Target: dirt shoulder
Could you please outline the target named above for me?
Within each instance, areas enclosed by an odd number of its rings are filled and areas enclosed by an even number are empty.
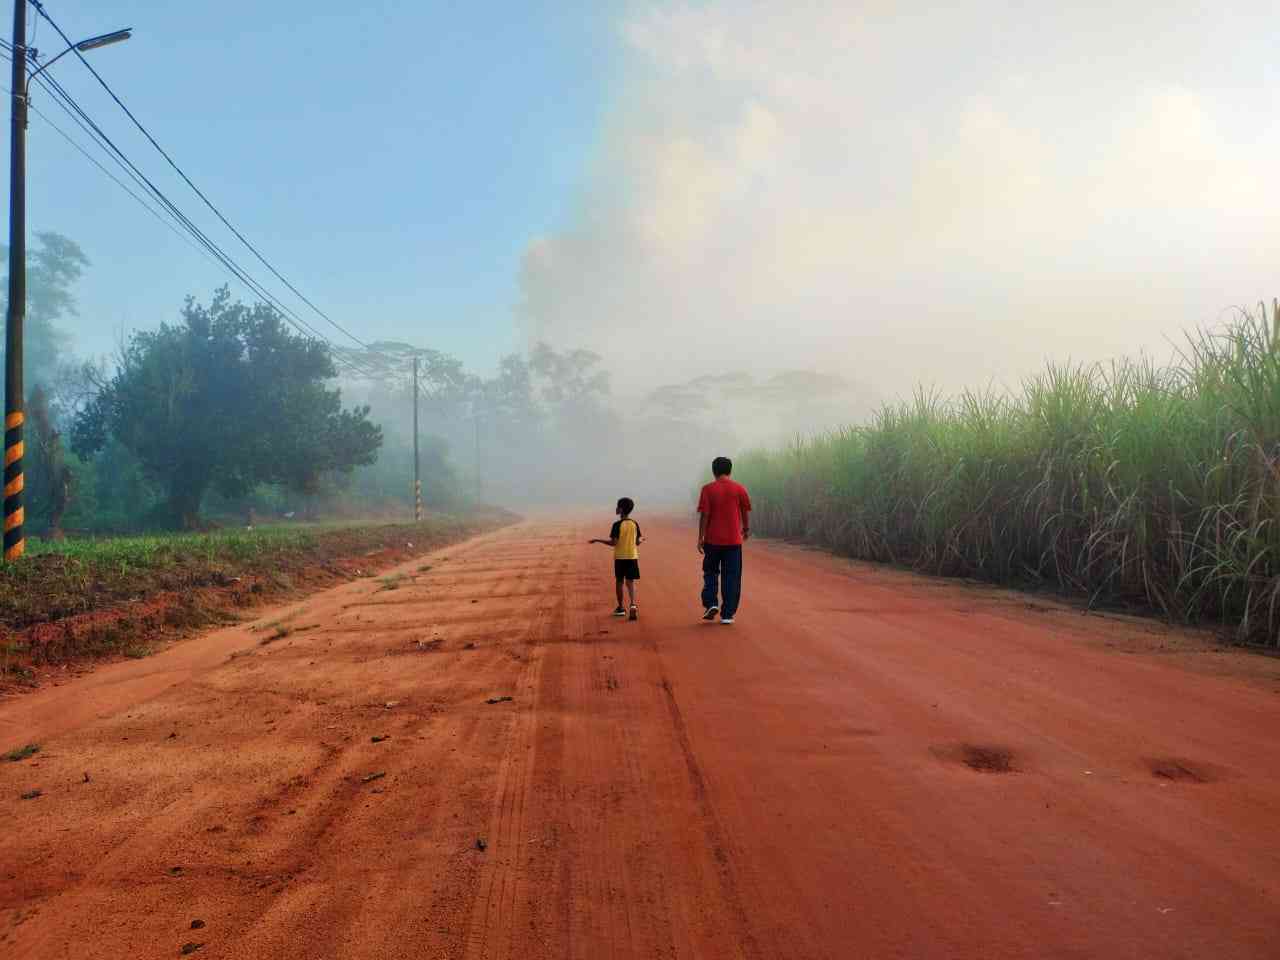
[[[275,527],[201,534],[72,541],[0,569],[0,698],[80,675],[104,662],[148,656],[171,642],[212,626],[233,623],[260,606],[302,596],[357,578],[371,577],[410,558],[518,520],[506,511],[485,511],[462,516],[432,515],[420,523],[384,523]]]

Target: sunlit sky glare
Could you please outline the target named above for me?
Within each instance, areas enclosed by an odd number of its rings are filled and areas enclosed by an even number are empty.
[[[757,3],[739,0],[674,3],[273,3],[50,2],[48,8],[73,36],[133,25],[134,40],[89,56],[186,170],[295,284],[340,322],[365,336],[409,339],[456,354],[480,370],[534,337],[604,352],[625,390],[736,369],[812,368],[849,377],[879,396],[908,392],[917,381],[948,387],[1011,382],[1049,358],[1093,361],[1142,350],[1165,353],[1186,327],[1213,322],[1229,306],[1275,295],[1278,207],[1273,160],[1280,152],[1273,8],[1267,4]],[[94,264],[79,292],[95,350],[109,345],[113,331],[172,318],[186,293],[204,296],[224,278],[33,117],[30,136],[29,224],[80,240]],[[193,216],[201,208],[74,62],[63,61],[58,77]],[[267,272],[203,213],[198,219],[261,278]],[[35,104],[69,130],[67,119],[39,98]],[[35,46],[52,49],[46,25]]]

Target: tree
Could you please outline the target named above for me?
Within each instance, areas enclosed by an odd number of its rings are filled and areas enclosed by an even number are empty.
[[[465,404],[477,388],[478,380],[474,375],[467,373],[461,361],[443,352],[396,341],[377,341],[362,350],[339,348],[335,350],[336,356],[356,366],[347,375],[348,379],[365,382],[385,395],[404,398],[412,396],[414,359],[419,363],[419,392],[424,407],[443,413],[451,412],[461,404]]]
[[[538,342],[530,352],[529,367],[541,380],[543,397],[551,404],[574,408],[601,406],[609,391],[608,373],[598,368],[603,358],[591,350],[575,349],[560,353],[544,342]]]
[[[116,372],[97,395],[75,415],[71,446],[82,457],[101,451],[113,437],[137,458],[146,476],[164,490],[169,521],[185,528],[196,527],[203,497],[212,486],[226,497],[244,496],[260,483],[282,483],[306,489],[326,470],[346,471],[374,460],[382,439],[380,428],[368,421],[368,408],[342,409],[340,392],[326,385],[336,375],[327,345],[292,333],[271,306],[234,303],[225,287],[217,291],[207,308],[188,297],[179,323],[133,334],[122,352]]]
[[[502,357],[497,375],[482,384],[483,410],[492,421],[519,433],[528,433],[537,430],[543,414],[537,399],[530,363],[518,353]]]
[[[33,391],[28,406],[31,428],[28,434],[29,466],[25,480],[32,517],[45,522],[48,537],[61,540],[63,519],[70,505],[74,478],[72,471],[65,459],[61,432],[56,427],[45,390],[38,384]]]
[[[24,326],[24,355],[25,375],[27,384],[46,383],[55,377],[59,364],[66,363],[72,336],[58,325],[60,321],[78,315],[78,305],[72,289],[90,263],[82,249],[73,240],[53,232],[36,233],[37,244],[27,250],[27,299]],[[0,302],[7,317],[7,272],[0,284]],[[8,248],[0,245],[0,254],[7,262]]]

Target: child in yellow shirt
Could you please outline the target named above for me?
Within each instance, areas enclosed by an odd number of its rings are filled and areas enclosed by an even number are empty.
[[[643,539],[639,525],[631,516],[635,506],[632,498],[624,497],[617,501],[616,513],[621,518],[613,524],[608,539],[593,539],[588,542],[612,546],[614,550],[614,566],[617,606],[613,615],[617,617],[627,617],[633,621],[638,619],[637,595],[637,582],[640,576],[638,561],[638,545]],[[630,601],[629,615],[623,604],[623,593],[624,581]]]

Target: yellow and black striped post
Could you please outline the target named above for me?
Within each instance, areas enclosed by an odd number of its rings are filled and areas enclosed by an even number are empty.
[[[17,560],[23,555],[25,547],[23,532],[24,517],[23,430],[24,413],[20,411],[7,413],[5,420],[4,469],[4,560],[9,561]]]
[[[26,36],[26,2],[17,2],[15,6],[12,54],[12,74],[9,283],[5,338],[5,432],[4,455],[4,560],[18,560],[24,553],[23,464],[23,332],[26,298],[25,209],[25,137],[27,117]]]

